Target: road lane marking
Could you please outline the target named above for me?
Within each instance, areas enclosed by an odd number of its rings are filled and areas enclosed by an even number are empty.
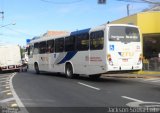
[[[0,76],[0,78],[9,77],[11,76],[9,75],[2,75],[4,76]]]
[[[9,87],[9,85],[7,84],[0,86],[0,88],[3,87]]]
[[[12,95],[12,93],[10,92],[5,95]]]
[[[9,84],[9,81],[7,81],[6,84]]]
[[[91,88],[96,90],[100,90],[100,88],[97,88],[93,86],[89,85],[79,82],[78,83],[78,84]]]
[[[148,79],[144,79],[144,81],[148,81],[157,80],[157,78],[152,78]]]
[[[143,101],[129,97],[125,96],[120,96],[123,98],[137,102],[143,102]]]
[[[8,80],[6,81],[0,81],[0,83],[4,83],[4,82],[8,83],[10,81]]]
[[[13,87],[13,81],[12,83],[13,78],[16,74],[17,73],[13,73],[10,78],[10,83],[9,81],[11,91],[15,100],[16,100],[17,105],[23,109],[20,110],[23,110],[23,113],[28,113],[28,112],[25,107],[16,93]]]
[[[15,103],[10,105],[12,106],[10,107],[15,107],[19,106]]]
[[[7,78],[0,78],[0,80],[3,80],[6,79],[4,80],[8,79],[9,80],[8,76]]]
[[[130,102],[126,104],[127,106],[132,107],[136,107],[140,108],[143,107],[141,108],[147,107],[147,108],[151,107],[151,108],[155,107],[156,108],[160,106],[160,103],[158,102],[150,102],[144,101],[137,99],[125,96],[121,96],[121,97],[132,101],[134,102]],[[159,112],[159,109],[158,110]]]
[[[3,90],[5,91],[1,91],[0,93],[3,93],[10,92],[10,90]]]
[[[160,82],[160,78],[159,80],[155,80],[151,82]]]
[[[4,103],[15,100],[13,97],[12,98],[8,98],[0,101],[0,103]]]

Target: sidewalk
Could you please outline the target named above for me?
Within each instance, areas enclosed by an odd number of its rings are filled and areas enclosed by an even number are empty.
[[[153,76],[151,75],[160,76],[160,71],[142,71],[144,70],[141,71],[133,72],[133,74],[146,75],[150,75]]]
[[[122,78],[160,78],[160,72],[150,71],[139,71],[130,73],[118,74],[103,74],[104,77],[109,77]]]
[[[138,74],[138,76],[143,76],[145,78],[154,78],[152,77],[156,78],[160,78],[160,71],[145,71],[141,70],[143,71],[133,72],[133,74]]]

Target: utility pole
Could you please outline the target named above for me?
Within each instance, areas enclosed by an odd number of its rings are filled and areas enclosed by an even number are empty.
[[[131,15],[130,14],[130,8],[129,10],[130,6],[129,8],[130,4],[127,4],[127,16]]]
[[[1,17],[3,21],[4,17],[4,12],[3,11],[1,12],[0,13],[2,16]]]
[[[106,4],[106,0],[98,0],[98,4]]]

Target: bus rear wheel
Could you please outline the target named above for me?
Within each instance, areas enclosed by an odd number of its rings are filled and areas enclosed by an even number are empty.
[[[36,74],[39,74],[40,73],[38,64],[36,62],[35,65],[35,70]]]
[[[65,73],[67,78],[74,78],[73,69],[71,64],[67,64],[66,67]]]

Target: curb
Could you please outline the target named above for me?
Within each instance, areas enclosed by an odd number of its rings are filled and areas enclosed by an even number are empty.
[[[134,74],[133,73],[130,73],[126,74],[112,74],[114,75],[110,74],[109,75],[107,74],[103,74],[102,77],[107,77],[108,79],[108,77],[121,78],[145,78],[146,76]]]
[[[158,76],[160,77],[160,72],[155,72],[157,71],[153,72],[155,71],[139,71],[131,73],[134,74],[145,75],[149,75]]]
[[[108,79],[108,77],[121,78],[142,78],[146,79],[151,78],[160,78],[160,76],[156,76],[144,75],[134,75],[136,76],[133,75],[129,76],[131,75],[127,76],[116,76],[112,75],[114,76],[104,76],[102,77],[107,77]]]
[[[107,74],[103,76],[108,77],[121,78],[160,78],[160,72],[150,71],[137,71],[135,72],[131,72],[126,75],[121,75],[123,74],[119,75],[107,75]],[[129,75],[128,76],[128,74],[129,74]]]

